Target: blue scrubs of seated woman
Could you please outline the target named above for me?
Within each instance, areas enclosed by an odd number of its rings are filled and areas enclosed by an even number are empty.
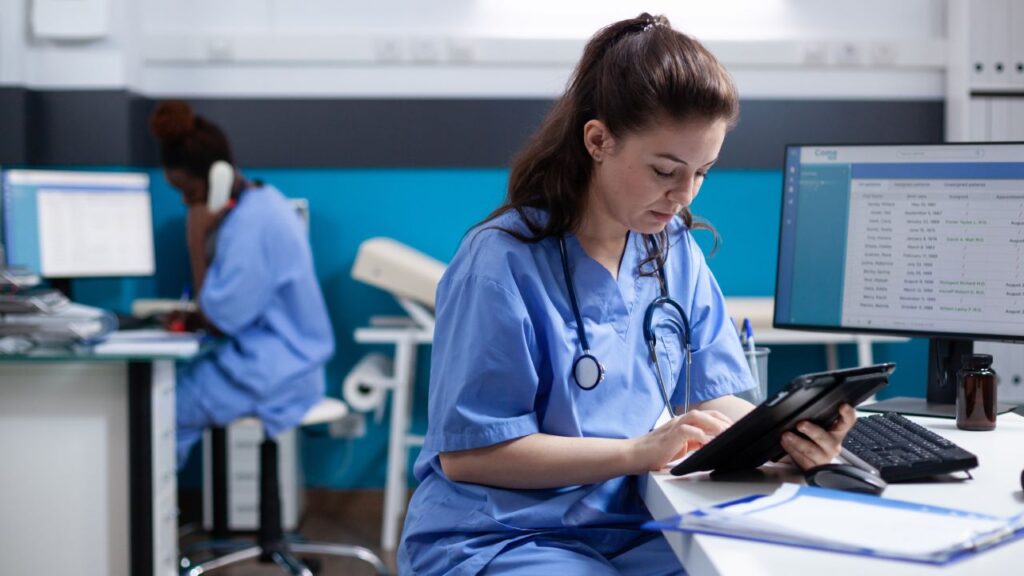
[[[226,424],[242,416],[258,416],[270,437],[297,425],[309,409],[324,395],[323,367],[333,352],[333,336],[314,269],[306,230],[282,194],[271,186],[245,180],[236,170],[229,207],[212,212],[206,205],[212,166],[217,161],[232,162],[227,138],[213,123],[193,113],[185,102],[163,102],[155,109],[150,126],[160,141],[162,162],[168,181],[181,192],[188,209],[186,231],[191,272],[203,323],[226,338],[209,354],[196,359],[179,370],[176,395],[178,462],[180,467],[206,427]]]
[[[723,67],[696,41],[671,29],[666,20],[645,15],[604,28],[589,42],[568,89],[513,164],[506,202],[465,238],[438,289],[427,436],[414,471],[421,482],[409,506],[398,557],[401,574],[677,574],[683,571],[662,535],[638,528],[650,517],[641,500],[636,478],[704,444],[753,407],[732,394],[754,386],[721,292],[690,232],[697,226],[689,211],[739,109],[734,85]],[[806,438],[787,439],[786,450],[802,468],[831,461],[852,421],[852,410],[846,410],[831,431],[804,422]],[[678,416],[654,428],[667,403]],[[675,304],[650,305],[668,296]]]

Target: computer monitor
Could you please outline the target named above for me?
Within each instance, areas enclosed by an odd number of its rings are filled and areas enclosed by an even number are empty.
[[[955,400],[955,382],[962,355],[973,351],[973,340],[1024,341],[1024,251],[1024,143],[964,143],[931,145],[788,145],[785,156],[774,326],[781,328],[901,335],[930,338],[926,401],[906,411],[948,415]]]
[[[46,278],[61,279],[80,277],[145,276],[154,274],[155,266],[151,203],[148,174],[133,172],[107,172],[9,169],[2,172],[2,191],[3,241],[6,251],[6,265],[25,267]]]

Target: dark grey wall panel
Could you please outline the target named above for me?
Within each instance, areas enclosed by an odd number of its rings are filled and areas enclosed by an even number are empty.
[[[131,164],[133,159],[131,149],[129,104],[131,97],[127,91],[102,91],[34,91],[30,94],[27,114],[28,134],[28,151],[26,159],[29,163],[43,165],[91,164]]]
[[[778,168],[782,166],[785,145],[797,143],[941,143],[944,137],[944,103],[937,101],[909,101],[751,100],[741,102],[741,116],[739,124],[727,138],[719,166],[730,168]]]
[[[194,99],[192,103],[197,112],[222,125],[232,141],[238,163],[244,166],[279,167],[444,167],[461,168],[505,166],[542,120],[552,101],[537,99],[378,99]],[[740,123],[728,137],[718,166],[726,168],[779,168],[785,143],[941,142],[943,135],[943,103],[936,101],[747,100],[742,102]],[[157,164],[157,147],[148,133],[147,119],[155,101],[122,91],[74,92],[0,92],[0,98],[21,99],[25,137],[20,141],[0,136],[0,161],[40,164]]]
[[[2,87],[0,91],[0,163],[13,163],[17,164],[26,162],[27,144],[26,137],[28,131],[26,121],[29,92],[23,88]]]
[[[550,105],[546,100],[389,100],[209,100],[193,102],[196,110],[219,123],[229,133],[239,163],[264,166],[449,167],[505,166],[527,137],[537,126]]]

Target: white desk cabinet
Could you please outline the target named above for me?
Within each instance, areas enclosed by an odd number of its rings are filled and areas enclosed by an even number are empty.
[[[0,571],[4,574],[74,574],[82,576],[177,576],[177,507],[175,453],[175,362],[180,356],[100,356],[59,351],[0,357]]]

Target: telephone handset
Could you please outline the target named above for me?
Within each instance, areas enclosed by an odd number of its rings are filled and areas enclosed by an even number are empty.
[[[222,160],[215,161],[209,170],[208,179],[208,191],[207,206],[210,211],[215,213],[219,211],[231,200],[231,196],[234,183],[234,169],[230,163]]]
[[[232,194],[235,171],[231,164],[222,160],[217,160],[211,167],[208,174],[208,189],[207,206],[211,213],[217,214],[226,204],[230,207],[234,205]],[[207,257],[212,261],[215,251],[217,234],[215,230],[207,237],[206,248]]]

